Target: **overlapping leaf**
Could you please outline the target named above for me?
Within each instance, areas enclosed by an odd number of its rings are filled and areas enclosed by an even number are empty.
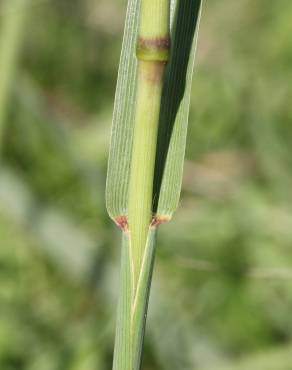
[[[161,106],[157,149],[153,199],[153,209],[158,215],[170,217],[176,208],[178,203],[181,185],[188,119],[190,97],[196,42],[196,32],[198,24],[201,6],[201,0],[171,0],[171,7],[171,37],[172,43],[170,60],[168,64],[165,78]],[[131,159],[134,119],[137,62],[135,52],[139,15],[139,0],[129,0],[126,23],[116,93],[107,183],[106,199],[108,212],[113,218],[123,215],[127,215],[129,179]]]

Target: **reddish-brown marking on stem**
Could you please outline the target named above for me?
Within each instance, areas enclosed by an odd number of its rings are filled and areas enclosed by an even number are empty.
[[[166,223],[170,221],[170,217],[166,216],[153,216],[151,224],[151,227],[155,228],[164,223]]]
[[[168,50],[170,47],[170,37],[160,38],[147,39],[140,37],[138,39],[138,48],[145,50],[164,50],[164,49]]]
[[[127,233],[129,229],[128,226],[128,221],[126,216],[119,216],[115,218],[114,221],[119,228],[124,232]]]

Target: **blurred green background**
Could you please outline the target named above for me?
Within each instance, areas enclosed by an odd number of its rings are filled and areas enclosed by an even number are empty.
[[[206,0],[204,5],[193,88],[184,181],[180,207],[171,223],[161,227],[146,336],[144,370],[292,370],[292,125],[292,89],[291,0],[220,0]],[[126,0],[2,0],[0,6],[0,370],[103,370],[111,368],[119,274],[120,234],[106,214],[104,196],[108,148],[115,86],[126,5]]]

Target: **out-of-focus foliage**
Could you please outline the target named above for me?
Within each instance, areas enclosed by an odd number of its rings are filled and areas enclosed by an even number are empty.
[[[292,76],[291,19],[292,1],[252,0],[207,0],[204,7],[198,49],[197,67],[193,88],[186,164],[181,205],[172,223],[161,228],[147,331],[144,368],[148,370],[226,370],[290,370],[292,361],[292,239],[291,172],[292,116],[290,80]],[[102,370],[111,368],[119,265],[118,234],[106,215],[104,203],[104,188],[111,116],[126,1],[100,0],[27,0],[27,18],[21,34],[22,40],[17,69],[14,73],[5,106],[0,107],[6,113],[1,146],[0,193],[0,368],[4,370]],[[7,1],[0,13],[0,41],[3,36],[4,18],[11,15]]]

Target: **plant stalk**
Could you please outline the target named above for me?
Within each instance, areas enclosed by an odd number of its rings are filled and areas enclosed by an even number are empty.
[[[128,208],[128,217],[133,263],[133,271],[134,291],[135,291],[141,268],[148,232],[152,217],[153,195],[153,180],[159,119],[164,73],[169,54],[170,39],[169,32],[170,4],[168,0],[142,0],[141,7],[140,29],[137,44],[138,74],[137,82],[136,105],[135,120],[133,140],[132,159],[130,177]]]
[[[0,49],[0,69],[1,73],[0,80],[0,149],[2,144],[3,128],[11,86],[17,65],[18,55],[22,38],[23,32],[22,32],[25,21],[29,0],[10,0],[2,4],[0,11],[1,28]]]
[[[141,367],[142,351],[147,310],[155,254],[156,228],[150,227],[145,250],[147,251],[145,257],[136,296],[133,291],[129,234],[123,233],[120,282],[120,290],[117,314],[115,348],[114,353],[113,370],[139,370]]]
[[[128,202],[128,223],[123,235],[120,296],[119,300],[113,370],[139,370],[141,366],[142,351],[149,294],[155,251],[156,226],[152,224],[153,190],[154,170],[161,99],[165,68],[169,57],[170,39],[169,32],[170,0],[141,0],[140,23],[136,52],[138,64],[133,141]]]

